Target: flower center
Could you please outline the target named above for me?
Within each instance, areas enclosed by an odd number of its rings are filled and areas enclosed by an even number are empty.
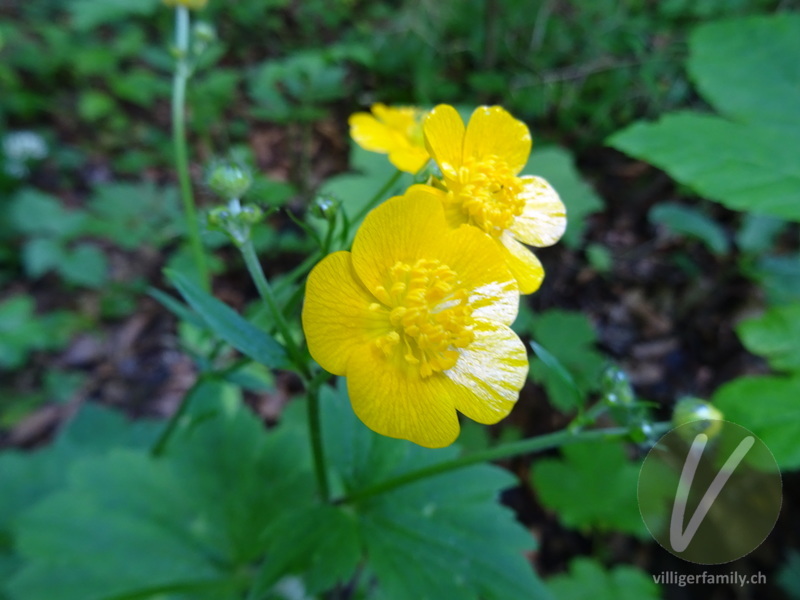
[[[456,181],[449,183],[448,202],[457,205],[470,224],[477,226],[490,235],[497,237],[512,226],[516,216],[522,214],[525,204],[525,200],[521,193],[523,189],[522,182],[504,160],[492,155],[478,160],[467,158],[458,173]]]
[[[472,327],[472,309],[467,303],[467,292],[460,286],[455,272],[437,260],[419,259],[413,265],[398,261],[388,272],[388,285],[375,287],[373,293],[380,303],[373,303],[370,307],[371,311],[389,310],[388,318],[391,330],[377,339],[375,345],[386,356],[400,356],[409,365],[417,368],[422,378],[452,368],[459,358],[459,349],[467,346],[475,339]]]

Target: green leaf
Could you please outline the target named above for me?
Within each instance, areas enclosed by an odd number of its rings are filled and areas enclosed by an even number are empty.
[[[572,155],[566,150],[556,147],[535,148],[527,164],[523,169],[524,174],[533,174],[544,177],[555,189],[566,206],[568,221],[567,228],[562,241],[568,246],[573,248],[580,245],[583,232],[585,228],[587,216],[603,208],[603,201],[594,190],[582,177],[575,167]]]
[[[717,117],[684,112],[665,116],[654,124],[638,123],[609,138],[609,144],[622,151],[647,161],[667,171],[673,178],[691,187],[703,196],[721,203],[729,208],[793,220],[800,220],[800,205],[796,202],[800,189],[800,165],[791,149],[800,146],[800,132],[792,130],[769,130],[754,124],[733,123]]]
[[[361,501],[355,507],[359,516],[360,534],[369,569],[377,579],[380,599],[411,598],[427,600],[442,598],[509,600],[547,599],[549,595],[522,553],[534,547],[534,539],[515,521],[512,512],[496,503],[500,490],[517,484],[511,473],[489,465],[476,465],[418,481]],[[372,432],[356,418],[350,406],[342,380],[337,391],[324,389],[321,403],[326,452],[333,467],[338,484],[344,492],[357,490],[405,473],[452,458],[459,453],[456,447],[436,450],[424,449],[409,442],[382,437]]]
[[[737,332],[744,345],[750,352],[766,358],[773,369],[780,371],[800,371],[800,302],[784,306],[771,308],[762,316],[741,322],[737,327]]]
[[[713,396],[712,402],[723,414],[725,419],[751,430],[769,447],[781,469],[800,469],[800,445],[796,442],[800,436],[800,377],[756,376],[758,377],[741,377],[721,387]]]
[[[569,574],[556,575],[548,580],[548,584],[556,600],[657,600],[662,597],[659,588],[650,575],[634,567],[624,565],[607,570],[595,560],[586,558],[577,558],[570,563]]]
[[[743,222],[736,236],[736,241],[737,245],[742,252],[753,254],[763,254],[770,250],[774,245],[776,237],[786,228],[787,223],[779,219],[749,213],[744,215]]]
[[[654,206],[649,213],[649,218],[652,223],[663,225],[673,232],[682,235],[699,239],[713,252],[718,255],[725,255],[729,250],[729,242],[724,229],[712,219],[708,217],[695,208],[671,203],[665,203]]]
[[[29,240],[22,248],[23,263],[25,267],[26,274],[32,278],[37,278],[43,275],[57,265],[63,257],[64,249],[58,240],[48,237],[37,237]]]
[[[58,266],[58,271],[66,281],[79,285],[96,288],[101,286],[106,282],[108,275],[108,264],[104,253],[94,245],[82,244],[64,254]]]
[[[712,104],[728,118],[722,118],[688,112],[670,114],[653,124],[638,123],[612,136],[607,142],[618,149],[666,170],[673,178],[691,187],[703,196],[721,203],[729,208],[798,221],[800,217],[800,164],[796,158],[796,148],[800,147],[800,119],[795,108],[800,101],[800,68],[795,58],[800,52],[800,16],[780,14],[767,17],[753,17],[702,26],[695,31],[691,42],[689,66],[698,86]]]
[[[84,224],[85,215],[79,212],[66,210],[57,198],[30,188],[26,188],[17,193],[12,202],[10,208],[10,218],[12,223],[23,233],[31,235],[39,234],[57,237],[63,240],[70,239],[80,232]]]
[[[592,326],[585,315],[575,312],[552,310],[533,317],[531,335],[540,349],[544,349],[548,356],[540,356],[537,349],[537,359],[531,362],[530,377],[545,387],[550,401],[558,408],[564,411],[572,410],[582,403],[588,393],[598,389],[600,375],[608,360],[594,348],[596,335]],[[556,364],[560,364],[562,369],[557,368]]]
[[[789,552],[788,559],[778,574],[778,583],[791,600],[800,600],[800,552],[793,550]]]
[[[210,328],[221,338],[238,350],[256,361],[273,368],[286,367],[286,358],[284,350],[275,340],[264,331],[255,327],[228,306],[204,291],[188,277],[178,271],[166,270],[165,273],[191,307],[197,311]]]
[[[733,120],[760,123],[778,128],[789,127],[797,130],[800,125],[797,109],[800,104],[800,65],[797,59],[800,54],[800,14],[778,14],[770,16],[759,16],[727,20],[708,24],[696,29],[690,37],[690,54],[688,69],[702,95],[719,111]]]
[[[621,444],[603,441],[570,445],[562,448],[563,459],[543,459],[534,463],[531,472],[533,486],[543,504],[557,513],[561,522],[567,527],[580,530],[621,531],[644,539],[649,535],[640,515],[637,499],[637,489],[639,466],[629,461]]]
[[[73,0],[69,6],[74,26],[80,30],[88,30],[100,25],[125,19],[132,16],[152,14],[162,4],[157,0],[137,0],[133,2],[129,0]]]
[[[83,458],[104,454],[112,447],[149,448],[162,424],[143,421],[132,423],[118,413],[96,405],[85,404],[54,443],[42,450],[31,452],[0,452],[0,480],[3,486],[3,492],[0,496],[0,564],[0,572],[4,575],[0,580],[0,598],[7,598],[3,594],[3,586],[23,563],[15,553],[15,537],[11,530],[19,515],[65,483],[70,465]]]
[[[225,600],[239,598],[245,581],[239,575],[255,561],[260,560],[269,542],[262,534],[289,505],[308,503],[313,496],[314,484],[304,432],[295,427],[280,427],[267,435],[260,421],[223,385],[209,382],[196,398],[195,415],[205,413],[205,418],[195,418],[174,437],[165,456],[156,459],[143,452],[117,448],[104,455],[82,458],[68,472],[66,486],[26,511],[15,525],[18,552],[26,563],[8,587],[14,598],[53,600],[53,590],[58,590],[58,600],[85,600],[148,597],[160,589],[169,599],[210,598]]]

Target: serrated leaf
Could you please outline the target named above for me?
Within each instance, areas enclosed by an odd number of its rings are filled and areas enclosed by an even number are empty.
[[[694,208],[671,203],[665,203],[654,206],[649,213],[650,222],[663,225],[673,232],[682,235],[695,238],[701,241],[713,252],[718,255],[725,255],[729,250],[729,242],[724,229],[712,219]]]
[[[800,469],[800,445],[796,442],[800,436],[800,377],[758,376],[760,377],[741,377],[721,387],[713,396],[712,402],[723,414],[725,419],[751,430],[770,448],[780,469]]]
[[[575,247],[580,244],[582,234],[586,224],[585,220],[587,216],[603,208],[603,201],[594,190],[582,177],[575,167],[572,155],[566,150],[556,147],[537,148],[535,146],[527,164],[523,169],[523,174],[535,174],[543,177],[552,185],[559,195],[567,210],[567,228],[562,240],[568,247]]]
[[[380,598],[413,598],[423,600],[456,597],[460,599],[523,600],[546,599],[550,596],[521,552],[534,547],[534,539],[515,520],[511,512],[497,503],[498,493],[516,482],[510,473],[489,465],[477,465],[418,481],[356,503],[364,552],[369,559],[368,567],[377,579]],[[370,431],[353,414],[341,379],[337,392],[326,388],[321,401],[326,450],[343,491],[355,491],[410,471],[453,458],[459,451],[454,447],[436,450],[424,449],[409,442],[382,437]]]
[[[662,595],[650,575],[634,567],[622,565],[606,571],[595,559],[579,558],[570,562],[569,573],[557,575],[549,579],[547,583],[556,600],[658,600]]]
[[[8,587],[13,597],[26,600],[53,599],[53,590],[58,590],[58,600],[84,600],[147,597],[160,590],[166,598],[214,598],[220,600],[237,598],[248,581],[240,579],[241,570],[262,558],[267,543],[262,534],[290,502],[307,503],[313,498],[314,483],[304,433],[292,427],[280,428],[267,435],[261,423],[237,398],[225,399],[226,386],[209,382],[202,393],[194,414],[206,414],[182,427],[169,446],[167,454],[157,459],[147,454],[124,449],[82,459],[69,470],[66,486],[24,513],[15,526],[18,552],[27,562]]]
[[[700,92],[719,111],[734,120],[765,123],[779,128],[788,127],[797,130],[800,126],[797,109],[800,103],[800,64],[797,59],[800,54],[800,15],[787,13],[768,16],[758,16],[720,21],[699,27],[693,32],[689,40],[690,54],[688,69]]]
[[[551,310],[533,317],[530,334],[537,345],[544,349],[548,356],[531,361],[530,376],[533,380],[542,384],[547,391],[549,399],[557,408],[566,411],[572,410],[583,402],[587,393],[596,390],[599,384],[600,374],[606,363],[606,358],[595,349],[596,335],[591,324],[585,315],[574,312]],[[564,370],[557,368],[556,363],[562,366]]]
[[[744,345],[750,352],[766,358],[773,369],[780,371],[800,371],[800,302],[784,306],[771,308],[762,316],[741,322],[736,328],[738,334]]]
[[[637,485],[640,467],[627,459],[622,444],[603,441],[570,445],[561,448],[563,459],[545,459],[535,462],[531,471],[532,483],[542,503],[548,508],[555,511],[564,525],[579,530],[620,531],[644,538],[649,535],[641,518],[637,501]]]
[[[286,366],[286,357],[283,347],[264,331],[255,327],[228,306],[204,291],[188,277],[178,271],[166,270],[165,273],[191,307],[197,311],[210,328],[221,338],[238,350],[256,361],[273,368]]]

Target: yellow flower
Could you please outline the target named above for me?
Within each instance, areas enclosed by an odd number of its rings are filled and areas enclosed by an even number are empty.
[[[209,0],[161,0],[167,6],[184,6],[190,9],[195,10],[199,10],[204,8]]]
[[[391,108],[377,102],[371,108],[372,114],[363,112],[352,114],[349,120],[351,137],[359,146],[369,151],[388,154],[390,162],[399,170],[413,174],[422,169],[430,158],[423,139],[422,120],[426,113],[420,109],[411,107]]]
[[[509,327],[518,311],[519,297],[517,285],[491,240],[473,227],[451,229],[430,186],[412,186],[404,196],[391,198],[367,215],[354,240],[352,252],[343,251],[330,254],[313,269],[308,278],[302,320],[311,356],[330,373],[346,376],[351,403],[356,414],[371,429],[383,435],[410,440],[425,447],[442,447],[451,444],[459,434],[457,410],[479,423],[492,424],[504,418],[515,404],[529,368],[524,345]]]
[[[562,236],[566,226],[566,210],[557,193],[542,177],[518,175],[529,159],[532,142],[528,127],[498,106],[476,108],[466,128],[456,109],[448,105],[438,105],[424,121],[424,135],[428,151],[441,170],[442,180],[436,182],[448,221],[454,228],[466,223],[475,226],[491,236],[502,251],[508,266],[517,280],[522,294],[532,293],[541,285],[544,275],[541,263],[523,243],[538,247],[551,246]]]

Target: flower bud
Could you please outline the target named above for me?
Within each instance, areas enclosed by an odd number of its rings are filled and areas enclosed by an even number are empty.
[[[314,217],[329,220],[337,213],[342,202],[337,198],[329,194],[321,194],[315,198],[310,207],[311,213]]]
[[[210,188],[217,194],[224,199],[228,201],[241,198],[249,189],[253,180],[252,174],[249,168],[241,163],[230,161],[221,161],[211,167],[207,181]]]
[[[672,423],[676,428],[683,425],[692,424],[691,432],[695,435],[702,433],[706,434],[709,438],[713,438],[721,431],[724,417],[722,413],[715,407],[711,404],[698,398],[688,397],[680,400],[675,407],[672,418]]]
[[[625,372],[615,365],[611,365],[603,372],[601,380],[601,390],[605,402],[611,405],[632,405],[635,401],[635,395],[629,380]]]

